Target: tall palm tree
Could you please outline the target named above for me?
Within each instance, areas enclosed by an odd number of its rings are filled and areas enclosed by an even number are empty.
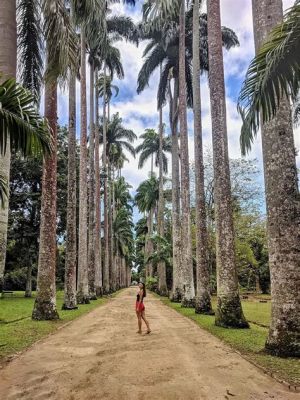
[[[122,120],[119,116],[119,114],[115,114],[107,127],[106,137],[107,135],[106,144],[106,154],[108,169],[108,175],[110,183],[110,187],[111,199],[114,193],[113,187],[114,187],[112,170],[114,170],[114,163],[116,154],[122,154],[123,149],[129,151],[134,157],[135,153],[134,148],[132,144],[136,137],[133,131],[127,129],[122,125]],[[109,249],[110,253],[111,279],[112,290],[114,290],[116,281],[116,267],[113,261],[114,261],[113,255],[114,253],[113,246],[113,242],[112,242]],[[113,226],[113,222],[114,206],[113,202],[110,202],[107,209],[110,219],[110,237],[112,238],[113,234],[112,230]],[[100,129],[100,142],[104,144],[104,124]]]
[[[42,186],[42,196],[39,253],[37,284],[37,294],[32,315],[32,319],[42,320],[57,319],[55,278],[56,266],[56,197],[57,141],[57,81],[59,77],[63,79],[67,76],[68,70],[76,68],[77,62],[77,37],[72,25],[67,11],[63,3],[58,0],[55,1],[43,0],[42,6],[44,25],[44,32],[46,43],[46,64],[45,105],[45,116],[49,121],[52,135],[54,151],[44,159]]]
[[[195,168],[196,214],[196,295],[195,309],[196,313],[212,314],[212,309],[209,290],[210,276],[208,261],[208,237],[206,221],[206,209],[205,198],[204,175],[203,153],[202,136],[201,106],[200,69],[200,60],[199,53],[200,39],[199,16],[200,4],[199,0],[194,0],[193,9],[193,100],[194,122],[194,138]]]
[[[282,2],[278,0],[273,1],[271,9],[265,1],[253,0],[253,11],[255,46],[257,55],[250,66],[242,92],[241,98],[246,106],[246,113],[242,133],[242,144],[245,150],[249,149],[253,135],[257,130],[261,115],[263,124],[261,128],[268,224],[268,239],[272,302],[270,331],[266,344],[267,351],[274,355],[300,357],[300,346],[298,335],[300,327],[299,314],[299,274],[300,256],[298,250],[299,246],[300,226],[299,192],[290,104],[286,96],[289,92],[289,87],[295,98],[298,91],[299,79],[299,66],[297,44],[299,44],[299,22],[300,4],[298,0],[282,22]],[[258,90],[262,97],[258,97],[252,89]],[[253,70],[254,66],[259,66],[258,71]],[[262,79],[266,81],[267,87]]]
[[[16,78],[17,48],[17,38],[16,15],[16,1],[5,0],[1,2],[0,9],[0,33],[2,38],[6,37],[6,40],[1,42],[0,49],[0,71],[5,74],[8,78]],[[9,206],[7,201],[0,210],[0,247],[1,251],[0,254],[0,280],[2,281],[5,267],[7,238],[8,212]],[[0,162],[1,178],[3,178],[5,182],[9,183],[10,161],[11,154],[9,146],[9,141],[7,140],[6,150],[4,154],[1,155]],[[2,282],[0,284],[2,287]]]
[[[143,140],[141,144],[136,147],[135,151],[138,155],[140,153],[138,168],[143,168],[145,164],[150,158],[151,162],[151,169],[150,173],[153,174],[154,165],[159,168],[160,156],[160,137],[158,133],[153,129],[146,129],[145,131],[139,138]],[[163,138],[162,145],[162,165],[163,173],[168,173],[168,161],[166,153],[171,153],[171,143],[169,138]]]
[[[68,192],[67,215],[66,255],[65,262],[64,302],[62,308],[67,310],[71,310],[77,307],[76,277],[77,273],[77,211],[76,213],[77,203],[76,154],[76,74],[71,72],[69,80],[69,116],[68,139]],[[70,15],[73,20],[73,8],[71,3]]]
[[[185,1],[181,0],[181,5],[179,19],[179,103],[178,107],[180,127],[180,136],[181,172],[181,203],[182,207],[181,220],[181,230],[182,240],[185,244],[182,248],[181,256],[182,260],[182,274],[184,289],[182,300],[182,306],[188,307],[194,304],[195,291],[194,287],[193,269],[192,254],[191,229],[190,206],[190,196],[189,161],[188,137],[187,120],[187,107],[186,84],[186,64],[185,27]]]
[[[244,317],[239,296],[237,274],[235,260],[234,235],[233,226],[233,211],[231,201],[231,193],[226,119],[226,108],[224,74],[221,31],[220,8],[220,4],[219,0],[208,0],[208,14],[208,38],[209,60],[209,79],[213,141],[215,193],[216,233],[217,271],[217,279],[218,301],[216,316],[216,324],[220,326],[244,328],[249,326]]]
[[[154,71],[162,64],[164,65],[160,80],[158,92],[158,106],[163,105],[168,97],[170,110],[169,114],[172,137],[172,187],[173,199],[172,203],[173,245],[173,287],[171,297],[174,301],[179,301],[182,297],[183,288],[182,273],[180,266],[180,261],[181,253],[180,246],[181,242],[180,227],[180,186],[178,136],[178,119],[179,75],[179,40],[178,17],[178,8],[179,2],[172,2],[172,10],[169,9],[171,3],[166,0],[158,0],[148,5],[153,8],[154,14],[149,14],[146,9],[146,15],[148,29],[141,28],[141,37],[150,40],[143,55],[147,57],[138,77],[138,92],[142,91],[148,84],[150,78]],[[193,95],[192,84],[191,64],[193,59],[193,27],[192,18],[193,14],[191,9],[186,14],[186,73],[187,101],[189,106],[192,107],[192,99]],[[199,50],[201,72],[208,70],[207,47],[207,18],[206,14],[201,14],[200,19],[200,34],[201,40]],[[234,32],[226,27],[222,27],[222,31],[223,45],[228,49],[238,44],[237,38]],[[154,21],[149,21],[151,15],[159,15]],[[159,9],[162,15],[156,13]],[[157,7],[160,3],[161,7]]]
[[[149,178],[149,179],[141,183],[137,189],[137,192],[135,197],[135,201],[141,213],[147,213],[147,227],[148,232],[146,237],[145,250],[145,259],[146,273],[146,277],[153,277],[153,267],[151,262],[147,262],[150,255],[154,250],[152,238],[153,232],[153,217],[156,209],[159,196],[159,184],[157,179],[153,173]]]
[[[157,224],[157,228],[158,234],[162,239],[164,236],[164,210],[165,206],[164,197],[164,188],[163,165],[163,152],[164,136],[163,113],[162,105],[159,109],[159,197],[158,201]],[[160,294],[166,297],[167,293],[166,270],[166,265],[165,260],[161,259],[158,264],[158,289]],[[158,242],[158,251],[160,251],[162,243]],[[160,72],[162,70],[160,67]]]
[[[96,83],[95,88],[95,98],[96,110],[95,121],[96,119],[95,128],[95,236],[95,249],[94,247],[95,255],[95,289],[97,297],[102,295],[102,288],[103,284],[102,279],[102,258],[101,235],[101,203],[100,180],[100,157],[99,153],[100,139],[99,112],[99,95],[98,86]],[[98,78],[98,68],[96,68],[95,77]]]

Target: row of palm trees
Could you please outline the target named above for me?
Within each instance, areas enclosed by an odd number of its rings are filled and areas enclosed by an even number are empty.
[[[157,231],[160,238],[155,245],[159,252],[164,246],[164,199],[163,190],[164,146],[172,146],[172,171],[173,283],[171,298],[185,306],[196,305],[196,313],[212,313],[208,287],[207,234],[204,199],[204,182],[201,116],[200,73],[207,71],[209,81],[213,139],[218,301],[215,324],[227,327],[246,328],[248,324],[244,317],[239,296],[235,257],[226,118],[226,103],[222,46],[228,49],[239,44],[234,32],[221,26],[220,0],[207,0],[207,14],[201,14],[199,1],[167,0],[146,1],[144,5],[144,22],[136,29],[126,17],[121,24],[108,14],[108,3],[99,0],[71,1],[71,13],[67,13],[63,0],[43,0],[41,10],[44,22],[43,28],[35,21],[36,32],[43,33],[46,45],[45,115],[51,128],[51,145],[54,150],[44,158],[43,188],[39,259],[38,292],[33,313],[35,319],[52,319],[58,317],[55,303],[56,193],[56,152],[57,82],[70,76],[70,153],[74,147],[75,133],[74,82],[78,72],[78,48],[81,54],[80,80],[81,84],[81,132],[79,202],[78,289],[75,296],[76,234],[74,201],[76,194],[74,176],[69,168],[68,239],[66,283],[70,277],[65,299],[65,308],[74,308],[74,302],[85,303],[96,294],[106,293],[118,287],[116,281],[128,283],[128,267],[132,250],[132,224],[128,193],[121,196],[127,200],[122,204],[116,195],[118,190],[113,178],[118,163],[125,157],[117,146],[110,146],[108,141],[110,122],[111,78],[123,75],[118,50],[112,45],[115,39],[123,38],[136,42],[138,37],[149,40],[145,50],[146,60],[138,78],[138,93],[146,87],[154,70],[159,69],[158,102],[159,122],[157,163],[159,167],[157,217]],[[253,16],[257,57],[250,66],[240,100],[240,109],[243,119],[241,142],[244,149],[248,149],[260,122],[260,111],[263,110],[262,138],[265,169],[272,296],[272,319],[266,349],[272,353],[280,355],[300,355],[298,335],[299,325],[299,225],[298,189],[292,126],[286,87],[293,88],[292,94],[297,95],[298,65],[294,58],[288,66],[284,86],[281,45],[296,37],[298,0],[283,24],[272,32],[270,42],[262,46],[272,28],[282,21],[282,1],[275,0],[272,9],[268,10],[268,1],[253,1]],[[187,116],[187,106],[193,107],[195,146],[197,245],[197,285],[194,284],[191,237],[190,178]],[[0,46],[0,69],[13,78],[16,74],[16,5],[14,1],[3,0],[0,18],[5,15],[5,36],[9,40]],[[151,276],[151,253],[153,249],[153,207],[143,204],[139,207],[147,212],[147,236],[145,246],[149,276]],[[86,92],[86,54],[88,50],[91,69],[90,129],[88,138]],[[103,271],[101,267],[100,214],[100,183],[101,177],[103,181],[104,232]],[[161,110],[169,102],[169,123],[171,134],[171,144],[165,137]],[[7,207],[1,211],[1,240],[2,258],[5,253]],[[1,161],[4,181],[9,177],[9,145]],[[165,294],[165,266],[163,262],[158,265],[160,293]],[[143,190],[147,195],[143,201],[151,202],[154,177],[151,172],[149,181]],[[28,63],[30,74],[23,74],[31,81],[40,64],[37,56],[34,63]],[[98,100],[101,92],[103,100],[103,120],[100,128]],[[101,140],[103,144],[102,170],[99,165],[99,144]],[[269,62],[273,50],[277,57],[274,62]],[[147,159],[147,148],[144,143],[141,149]],[[75,30],[80,29],[80,47]],[[115,239],[119,236],[123,238],[118,245]],[[34,4],[34,0],[19,4]],[[38,88],[35,81],[30,87]],[[38,50],[40,42],[34,40]],[[26,13],[27,17],[36,13]]]
[[[155,0],[144,4],[144,35],[149,41],[144,53],[145,61],[138,78],[138,92],[142,91],[147,85],[154,70],[159,69],[160,79],[158,90],[158,111],[169,101],[172,151],[173,288],[171,296],[172,300],[180,300],[183,306],[193,305],[195,296],[196,312],[210,314],[212,310],[209,291],[209,276],[207,256],[207,233],[204,194],[204,179],[201,117],[200,74],[204,71],[208,71],[211,111],[214,169],[214,185],[216,232],[217,280],[218,297],[215,324],[226,327],[245,328],[249,326],[243,314],[239,295],[235,256],[232,202],[229,167],[223,54],[222,45],[228,49],[239,44],[235,34],[227,28],[221,27],[220,0],[207,0],[207,14],[200,14],[201,4],[196,0],[186,5],[185,1]],[[297,171],[295,161],[294,142],[289,101],[285,97],[292,91],[295,99],[298,94],[299,64],[295,56],[287,51],[298,43],[299,0],[289,12],[281,25],[282,17],[282,0],[275,0],[270,10],[269,2],[253,0],[254,32],[257,56],[250,66],[241,95],[239,109],[243,118],[241,137],[242,151],[249,150],[260,123],[260,110],[263,118],[262,137],[266,185],[266,195],[272,295],[272,319],[266,349],[274,355],[300,356],[300,344],[297,334],[300,324],[299,307],[299,247],[299,219]],[[187,122],[187,106],[193,107],[194,113],[196,214],[197,282],[194,286],[191,249],[191,220],[189,190],[189,164]],[[289,65],[285,67],[283,47],[289,56]],[[269,42],[264,44],[274,26]],[[159,279],[165,278],[158,270]],[[196,298],[194,291],[196,285]]]
[[[33,319],[57,319],[55,279],[56,261],[56,188],[57,110],[57,87],[59,82],[67,82],[69,89],[69,147],[68,190],[68,220],[67,224],[65,308],[72,309],[79,303],[86,303],[102,291],[107,292],[119,286],[128,284],[129,264],[127,242],[131,238],[124,239],[118,257],[125,270],[116,277],[117,271],[113,274],[114,245],[118,248],[116,233],[112,228],[124,204],[116,197],[112,203],[115,183],[111,177],[115,167],[119,169],[126,158],[123,151],[122,137],[134,137],[134,133],[125,129],[117,115],[109,125],[110,114],[111,82],[115,74],[121,79],[124,75],[119,51],[112,43],[123,38],[137,43],[135,28],[130,18],[110,16],[109,3],[98,0],[64,2],[60,0],[40,2],[36,0],[23,1],[1,2],[1,27],[7,40],[1,47],[1,58],[0,69],[7,76],[16,78],[17,53],[20,81],[31,91],[32,96],[12,80],[4,83],[1,88],[8,101],[11,100],[4,85],[14,85],[21,93],[15,99],[16,107],[24,120],[19,130],[23,135],[18,143],[9,119],[9,103],[5,111],[9,133],[2,137],[6,145],[2,144],[2,182],[7,182],[9,178],[10,152],[9,145],[14,145],[14,150],[23,147],[23,153],[30,154],[29,146],[44,154],[39,259],[38,265],[37,294],[33,312]],[[81,96],[80,134],[79,202],[78,248],[77,250],[76,201],[76,95],[75,86],[78,73],[80,77]],[[102,175],[104,183],[104,240],[105,246],[103,280],[102,284],[101,251],[100,180]],[[1,279],[4,272],[8,201],[1,211]],[[38,102],[43,74],[45,78],[45,116],[47,124],[40,119],[31,104]],[[89,53],[91,90],[90,101],[89,136],[87,120],[86,58]],[[103,121],[100,127],[99,110],[99,95],[103,98]],[[100,139],[103,144],[102,172],[99,163],[99,149]],[[126,213],[122,212],[122,221],[127,218],[127,227],[131,224],[131,210]],[[108,132],[115,132],[111,144],[107,142]],[[30,134],[35,135],[37,144],[30,138]],[[134,4],[134,0],[127,0],[127,4]],[[75,277],[78,259],[77,283]],[[80,41],[76,32],[80,31]],[[125,140],[125,148],[130,147]],[[25,133],[29,137],[24,141]],[[44,59],[46,65],[43,73]]]

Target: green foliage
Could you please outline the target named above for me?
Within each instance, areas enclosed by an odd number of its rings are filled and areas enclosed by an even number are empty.
[[[239,97],[238,108],[243,120],[240,140],[242,153],[245,154],[251,149],[252,143],[261,123],[269,121],[273,118],[277,111],[281,100],[284,96],[297,98],[300,85],[300,56],[298,51],[300,40],[300,1],[297,0],[294,5],[287,12],[282,23],[273,28],[267,40],[259,50],[258,53],[249,66],[243,86]]]
[[[9,137],[11,149],[15,151],[19,151],[25,156],[46,154],[52,152],[52,144],[48,124],[38,113],[33,105],[35,99],[33,95],[21,85],[17,84],[15,79],[8,79],[0,84],[0,151],[2,155],[6,153],[6,146],[8,137]]]
[[[155,165],[157,168],[159,165],[159,134],[153,129],[146,129],[145,132],[138,138],[144,140],[141,144],[136,147],[135,152],[140,154],[138,167],[143,168],[145,164],[149,159],[154,157]],[[168,172],[168,161],[166,153],[171,153],[172,146],[170,137],[164,137],[163,142],[163,172],[166,173]]]
[[[148,289],[154,292],[156,292],[158,288],[158,279],[155,277],[148,277],[146,280],[146,284],[145,282],[147,289]]]
[[[5,272],[5,288],[14,289],[25,289],[25,272],[29,265],[37,266],[38,258],[38,244],[40,220],[41,198],[42,159],[30,157],[24,160],[18,153],[12,155],[11,168],[10,191],[10,201],[7,254]],[[68,134],[66,127],[58,130],[57,197],[57,238],[59,242],[63,242],[66,233],[67,179],[68,147],[67,133]],[[58,257],[57,270],[57,277],[60,284],[63,280],[64,272],[64,262],[62,257]],[[35,280],[36,270],[34,267],[33,274],[33,280]]]
[[[19,0],[17,3],[18,39],[18,64],[20,81],[24,87],[31,91],[31,93],[35,95],[37,102],[39,101],[43,75],[43,48],[42,37],[41,14],[41,5],[39,0]]]

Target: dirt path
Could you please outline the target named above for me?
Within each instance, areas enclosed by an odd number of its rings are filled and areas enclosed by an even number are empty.
[[[207,400],[231,399],[254,400],[268,399],[285,400],[299,399],[299,394],[292,393],[254,367],[215,338],[199,328],[191,321],[165,306],[157,299],[150,295],[146,298],[146,310],[153,329],[152,335],[136,335],[136,319],[134,311],[135,289],[130,288],[124,291],[105,305],[80,318],[33,347],[0,371],[0,400],[7,400],[120,400]]]

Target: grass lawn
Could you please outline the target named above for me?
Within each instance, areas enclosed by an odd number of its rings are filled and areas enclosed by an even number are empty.
[[[87,305],[80,305],[77,310],[67,311],[61,311],[63,300],[63,292],[57,292],[57,306],[61,320],[55,321],[35,321],[31,320],[31,314],[34,302],[34,298],[24,298],[24,292],[14,292],[14,296],[6,296],[0,299],[0,362],[6,357],[22,350],[28,347],[38,340],[56,330],[65,323],[74,319],[90,311],[100,305],[105,303],[107,299],[103,298],[93,301]]]
[[[228,329],[215,326],[213,316],[199,315],[195,313],[194,309],[190,308],[182,308],[180,304],[172,303],[168,298],[162,297],[162,302],[183,315],[195,321],[201,327],[219,338],[236,350],[248,359],[263,367],[279,379],[288,382],[292,385],[296,386],[300,386],[300,364],[299,359],[289,358],[281,358],[268,355],[264,351],[264,345],[267,337],[268,331],[267,327],[270,322],[270,303],[261,303],[253,301],[242,301],[244,311],[246,318],[255,323],[250,323],[251,329]],[[217,299],[213,298],[213,306],[215,309]],[[264,327],[258,325],[264,325]]]

